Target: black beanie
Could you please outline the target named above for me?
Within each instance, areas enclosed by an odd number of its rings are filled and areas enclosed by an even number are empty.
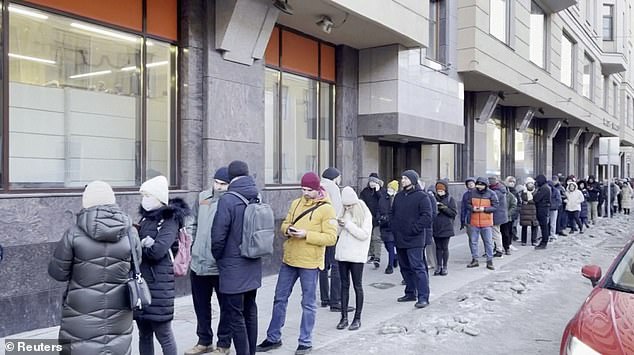
[[[230,179],[232,180],[236,177],[244,176],[248,176],[249,174],[248,166],[245,162],[238,160],[234,160],[229,164],[228,169],[228,174]]]
[[[334,167],[330,167],[326,169],[325,169],[322,174],[322,178],[327,178],[325,179],[333,180],[340,176],[341,176],[341,172],[336,168]]]
[[[230,183],[231,179],[229,176],[228,168],[226,167],[220,167],[215,173],[213,178],[216,180],[219,180],[228,183]]]
[[[419,177],[418,173],[414,170],[405,170],[401,175],[407,177],[410,181],[412,185],[417,185],[418,183]]]

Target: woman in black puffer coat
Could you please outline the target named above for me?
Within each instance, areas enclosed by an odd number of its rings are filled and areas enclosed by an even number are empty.
[[[179,229],[184,226],[185,219],[190,213],[190,209],[182,199],[178,198],[168,200],[168,186],[167,179],[163,176],[159,176],[145,182],[140,189],[143,198],[140,210],[142,218],[138,226],[142,249],[141,271],[149,287],[152,298],[151,305],[133,314],[139,329],[139,351],[141,355],[154,355],[154,334],[161,345],[164,355],[177,355],[176,342],[171,327],[174,311],[175,285],[173,267],[173,257],[178,249],[177,239]]]
[[[449,252],[448,248],[450,237],[455,236],[454,225],[454,221],[457,214],[457,206],[454,198],[449,195],[448,182],[445,180],[438,180],[435,186],[435,200],[438,212],[433,221],[433,235],[436,247],[436,252],[437,266],[434,275],[440,275],[444,276],[448,274],[447,267]]]
[[[62,316],[59,333],[59,340],[63,347],[61,354],[116,354],[125,355],[131,353],[132,327],[133,314],[130,307],[126,283],[131,269],[131,250],[128,232],[130,234],[136,255],[140,257],[140,242],[128,216],[115,203],[115,197],[110,185],[101,181],[95,181],[88,184],[83,194],[82,203],[83,209],[78,213],[75,225],[68,229],[58,244],[48,268],[49,275],[56,280],[68,282],[62,303]]]

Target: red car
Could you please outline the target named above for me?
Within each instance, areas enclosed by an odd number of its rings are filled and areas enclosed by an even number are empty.
[[[595,287],[579,310],[566,327],[563,336],[560,349],[560,355],[588,355],[592,354],[629,355],[634,354],[634,238],[623,249],[614,261],[602,279],[601,267],[594,265],[587,265],[582,268],[582,275],[590,280]]]

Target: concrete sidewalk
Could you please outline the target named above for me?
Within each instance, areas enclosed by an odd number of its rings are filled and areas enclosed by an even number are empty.
[[[383,274],[387,258],[384,251],[382,266],[376,270],[372,265],[366,264],[363,277],[365,299],[362,318],[362,329],[375,328],[402,314],[417,312],[424,316],[425,309],[415,309],[413,303],[397,303],[396,299],[403,295],[402,278],[398,269],[391,275]],[[492,271],[486,269],[483,262],[477,269],[466,269],[466,265],[471,259],[466,234],[461,234],[452,238],[450,243],[449,276],[431,276],[434,270],[430,270],[431,307],[434,307],[434,301],[455,290],[469,283],[509,269],[513,261],[533,251],[533,247],[523,247],[516,243],[519,250],[512,255],[494,259],[496,270]],[[197,343],[196,320],[190,295],[176,299],[173,326],[180,355]],[[335,343],[347,337],[355,336],[355,332],[344,330],[335,330],[341,314],[330,312],[329,308],[319,308],[314,332],[313,343],[315,352],[324,346]],[[301,316],[301,292],[298,281],[289,302],[286,322],[283,331],[283,347],[268,354],[293,354],[296,348]],[[259,311],[259,330],[258,343],[265,339],[272,309],[272,305],[277,275],[263,278],[262,286],[258,291],[257,299]],[[43,339],[57,338],[58,326],[11,335],[7,339],[20,339],[24,338]],[[214,330],[217,326],[218,305],[214,298],[213,310]],[[138,338],[135,327],[133,346],[133,354],[138,354]],[[354,306],[354,295],[351,289],[351,306]],[[156,351],[160,354],[160,346],[156,343]],[[0,345],[0,354],[4,354],[4,348]],[[480,241],[480,254],[484,252]],[[5,342],[0,338],[0,344]]]

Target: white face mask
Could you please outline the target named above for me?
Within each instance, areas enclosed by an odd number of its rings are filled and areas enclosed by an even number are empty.
[[[446,192],[443,190],[437,190],[438,197],[439,196],[445,196]]]
[[[143,196],[141,204],[143,209],[147,211],[152,211],[162,207],[163,204],[159,200],[152,196]]]
[[[388,188],[387,191],[388,195],[391,196],[395,195],[396,193],[396,191],[390,188]]]

